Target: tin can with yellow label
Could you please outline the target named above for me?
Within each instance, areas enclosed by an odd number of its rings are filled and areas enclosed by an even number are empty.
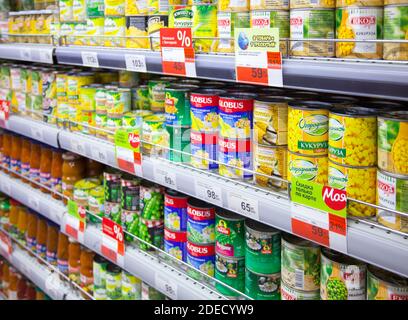
[[[287,174],[287,158],[287,150],[286,146],[276,146],[257,144],[254,143],[253,146],[254,168],[255,172],[261,174],[255,174],[255,182],[259,185],[265,187],[273,187],[284,188],[288,185],[285,182],[272,178],[276,176],[286,180]]]
[[[147,49],[149,48],[148,31],[147,32],[148,24],[148,15],[138,15],[134,16],[126,16],[126,48],[138,48]]]
[[[125,3],[125,16],[142,15],[147,15],[148,13],[148,1],[146,0],[126,0]]]
[[[124,16],[125,12],[125,0],[105,0],[105,12],[104,10],[105,16]]]
[[[104,35],[105,43],[104,41],[105,46],[110,47],[124,47],[126,43],[125,39],[126,31],[126,18],[123,16],[111,16],[105,17],[104,26]]]
[[[298,178],[304,180],[310,181],[321,184],[326,185],[328,180],[328,159],[326,155],[318,156],[309,156],[291,152],[288,152],[288,161],[287,178],[290,182],[292,177]]]
[[[250,0],[218,0],[218,10],[219,12],[228,11],[248,11],[250,6]]]
[[[289,0],[250,0],[250,10],[288,10],[289,8]]]

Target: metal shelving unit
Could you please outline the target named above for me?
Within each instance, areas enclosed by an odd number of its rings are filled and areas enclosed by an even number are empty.
[[[0,59],[15,60],[29,62],[34,62],[48,64],[53,64],[54,62],[53,56],[55,48],[53,45],[39,44],[14,44],[10,44],[4,43],[0,45]]]
[[[408,101],[408,63],[392,63],[385,61],[361,61],[317,58],[313,59],[307,58],[289,58],[283,60],[283,81],[284,87],[342,94],[347,94]],[[126,70],[126,55],[136,54],[145,56],[147,73],[162,73],[161,56],[160,52],[119,48],[98,48],[74,46],[56,47],[56,56],[58,63],[72,65],[83,66],[82,52],[95,52],[98,57],[99,67],[104,68]],[[196,65],[197,77],[225,81],[235,81],[235,67],[234,56],[230,55],[196,54]]]

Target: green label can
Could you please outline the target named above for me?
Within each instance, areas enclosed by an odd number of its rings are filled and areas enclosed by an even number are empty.
[[[122,273],[122,299],[125,300],[141,300],[141,280],[138,278],[127,272],[123,270]]]
[[[143,122],[142,132],[142,136],[144,141],[142,148],[144,154],[161,156],[164,152],[163,146],[168,146],[168,134],[164,127],[165,118],[165,114],[154,114],[145,118]]]
[[[86,3],[86,10],[88,18],[95,17],[104,17],[104,0],[87,0]]]
[[[166,125],[166,130],[168,134],[169,146],[170,150],[167,150],[166,155],[167,153],[167,159],[174,162],[179,162],[190,163],[191,159],[190,152],[191,154],[191,149],[190,138],[191,128],[186,126],[185,127],[181,126],[176,126]]]
[[[193,15],[193,19],[192,36],[196,38],[211,37],[215,38],[217,34],[217,6],[210,4],[202,4],[198,5],[192,5]],[[215,52],[216,39],[196,39],[194,43],[195,50],[199,52]]]
[[[106,295],[109,300],[120,300],[122,297],[122,285],[121,283],[122,279],[122,275],[121,268],[115,265],[111,264],[110,263],[107,267],[106,276]]]
[[[220,254],[216,252],[215,263],[215,279],[219,280],[233,288],[243,293],[245,286],[245,258],[239,258],[227,257]],[[216,284],[216,288],[221,294],[229,296],[238,296],[239,294],[229,289],[221,284],[217,282]]]
[[[256,300],[280,300],[281,295],[280,293],[281,273],[269,274],[262,274],[253,272],[246,267],[245,278],[245,294]]]
[[[245,237],[246,245],[245,249],[246,263],[246,267],[256,272],[267,274],[279,273],[281,269],[281,234],[278,230],[252,220],[245,220]]]
[[[132,109],[135,110],[149,110],[151,109],[150,105],[149,94],[149,89],[147,85],[141,85],[136,88],[132,89]]]
[[[171,85],[165,89],[165,103],[166,125],[179,126],[191,126],[190,99],[190,95],[191,91],[198,88],[198,86],[192,85],[182,84],[184,85]]]
[[[151,109],[153,112],[157,112],[164,111],[165,93],[165,88],[169,86],[170,82],[169,81],[157,80],[149,80],[148,85],[149,98],[150,102]]]
[[[106,112],[106,89],[102,87],[103,88],[97,88],[95,95],[95,110],[98,112],[102,112],[100,111]]]
[[[408,3],[403,5],[390,5],[384,7],[384,39],[399,40],[404,40],[408,39]],[[408,60],[408,43],[384,43],[384,49],[383,58],[386,60]]]
[[[175,6],[170,6],[169,21],[169,27],[174,28],[191,28],[193,25],[193,14],[192,7],[190,6],[177,5]]]
[[[245,257],[244,223],[245,218],[239,215],[227,211],[224,211],[216,213],[215,222],[216,252],[221,255],[227,257]]]
[[[81,107],[82,110],[90,111],[94,111],[95,109],[95,100],[96,92],[98,88],[98,86],[94,85],[85,85],[80,88],[80,95],[79,95]]]
[[[122,115],[122,114],[131,110],[131,93],[130,89],[124,88],[113,88],[107,90],[105,94],[106,96],[106,104],[107,112],[110,114]]]
[[[88,208],[90,212],[102,218],[104,215],[104,187],[102,186],[98,186],[90,191],[89,193],[88,202]],[[96,223],[102,221],[91,215],[90,216],[90,221]]]
[[[93,270],[94,284],[94,288],[93,290],[95,299],[100,300],[106,300],[107,296],[106,295],[106,275],[108,263],[109,262],[102,257],[98,255],[96,255],[93,262]]]

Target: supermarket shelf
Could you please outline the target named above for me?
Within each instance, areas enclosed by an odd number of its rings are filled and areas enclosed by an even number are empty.
[[[56,223],[60,224],[63,215],[66,209],[62,202],[54,199],[49,195],[43,193],[37,188],[32,187],[18,179],[12,178],[4,172],[0,172],[0,190],[4,193],[39,213]]]
[[[291,207],[290,202],[284,194],[264,190],[224,178],[213,174],[200,171],[185,165],[171,163],[161,159],[144,157],[142,166],[144,178],[172,188],[189,195],[215,204],[226,209],[242,214],[234,205],[237,201],[236,196],[251,200],[258,206],[258,215],[249,215],[247,216],[284,231],[291,233]],[[361,223],[348,220],[348,239],[347,244],[348,250],[347,254],[406,277],[408,277],[408,264],[401,261],[408,261],[408,237],[393,233]],[[61,131],[59,137],[61,147],[81,154],[85,156],[117,168],[113,145],[95,138],[65,131]],[[209,199],[199,186],[215,186],[220,194],[220,203]],[[171,185],[164,183],[163,174],[167,174],[172,181]],[[103,159],[98,156],[102,155]]]
[[[21,61],[42,63],[49,64],[53,64],[53,60],[54,46],[50,45],[38,44],[16,44],[0,44],[0,59],[18,60]]]
[[[58,135],[59,129],[52,125],[45,123],[41,121],[36,121],[31,118],[27,118],[15,115],[11,115],[7,123],[6,128],[7,129],[25,136],[36,140],[45,143],[54,147],[59,147],[58,140]]]
[[[292,58],[283,60],[283,78],[284,86],[289,88],[313,90],[323,92],[327,92],[403,100],[408,101],[408,64],[399,63],[395,64],[384,62],[347,61],[328,59],[311,59]],[[127,49],[76,47],[57,47],[56,54],[58,63],[73,65],[83,65],[81,52],[97,52],[99,65],[102,68],[119,69],[126,69],[126,54],[145,55],[148,73],[162,73],[160,52]],[[234,57],[226,55],[196,54],[196,61],[197,77],[218,80],[235,81],[235,70]]]
[[[19,11],[15,11],[9,12],[9,16],[13,16],[30,15],[36,15],[45,14],[43,15],[58,13],[58,10],[48,10],[43,9],[45,10],[33,10]]]
[[[80,300],[82,299],[79,293],[74,290],[65,282],[59,279],[58,274],[53,272],[44,265],[40,264],[35,257],[31,256],[24,250],[15,245],[13,247],[13,251],[10,257],[9,262],[14,266],[29,279],[43,291],[54,300]]]

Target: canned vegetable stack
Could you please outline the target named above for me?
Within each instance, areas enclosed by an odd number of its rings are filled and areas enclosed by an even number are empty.
[[[215,208],[211,205],[203,201],[189,197],[187,204],[187,263],[197,269],[209,276],[214,278],[215,248]],[[188,274],[197,279],[202,279],[201,275],[193,270],[189,269]]]
[[[134,48],[149,49],[150,45],[148,37],[148,23],[149,19],[148,12],[147,0],[133,0],[135,1],[126,0],[125,6],[126,26],[126,37],[134,37],[132,38],[126,38],[126,48]]]
[[[164,251],[182,261],[187,261],[187,203],[188,197],[178,192],[168,189],[165,194],[164,211]]]
[[[282,300],[320,300],[320,265],[321,257],[320,246],[308,241],[289,234],[284,234],[282,238],[282,251],[281,255],[282,267],[282,275],[281,288]]]
[[[245,218],[231,212],[218,209],[216,214],[215,221],[215,278],[235,289],[241,292],[244,292],[245,282],[245,239],[244,241],[245,231],[244,226]],[[217,290],[222,294],[228,296],[239,296],[239,294],[229,289],[217,282],[216,285]]]
[[[140,187],[141,181],[140,179],[128,174],[122,174],[121,181],[121,223],[123,230],[135,235],[137,235],[139,226],[140,216]],[[129,235],[125,233],[125,239],[130,242],[134,239]]]
[[[121,182],[122,172],[118,170],[112,168],[108,168],[104,173],[104,192],[105,202],[104,200],[105,217],[121,225]]]

